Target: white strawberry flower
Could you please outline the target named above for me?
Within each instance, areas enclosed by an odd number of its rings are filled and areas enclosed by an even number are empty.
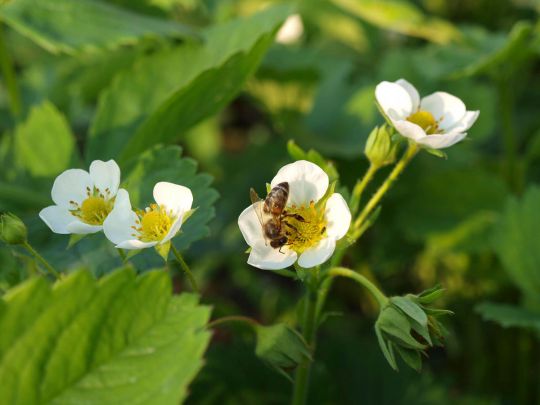
[[[54,205],[45,208],[38,214],[53,232],[61,234],[90,234],[102,230],[103,223],[114,207],[116,196],[119,191],[120,177],[120,169],[114,160],[107,161],[95,160],[91,164],[88,172],[81,169],[69,169],[60,174],[55,180],[51,191],[51,195]]]
[[[384,81],[378,84],[375,91],[376,100],[383,112],[400,134],[425,147],[433,149],[442,149],[452,146],[466,137],[466,132],[474,123],[479,115],[479,111],[467,111],[463,102],[457,97],[445,92],[436,92],[421,99],[415,87],[404,79],[400,79],[395,82]]]
[[[158,245],[164,245],[172,239],[179,231],[182,224],[192,212],[193,195],[189,188],[168,182],[158,182],[153,188],[153,196],[156,203],[142,210],[133,211],[128,193],[124,189],[118,192],[114,208],[105,221],[103,227],[106,237],[115,244],[117,248],[132,250],[146,248]]]
[[[274,270],[282,269],[292,265],[297,261],[301,267],[309,268],[322,264],[332,256],[338,240],[345,236],[351,223],[351,214],[348,206],[343,197],[337,193],[326,195],[329,185],[328,175],[316,164],[301,160],[287,165],[281,168],[271,182],[271,188],[286,181],[289,185],[289,195],[285,210],[288,215],[300,215],[304,221],[300,221],[291,216],[284,217],[282,225],[288,240],[281,248],[275,248],[271,246],[264,234],[257,212],[259,202],[251,205],[244,210],[239,217],[238,222],[242,235],[251,249],[248,260],[248,264],[261,269]],[[325,204],[323,197],[327,198]]]
[[[287,18],[281,27],[276,35],[276,42],[287,45],[292,44],[298,41],[302,35],[304,31],[304,26],[301,18],[299,14],[293,14]]]

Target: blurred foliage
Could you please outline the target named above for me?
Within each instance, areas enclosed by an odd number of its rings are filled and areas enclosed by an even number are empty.
[[[50,203],[50,187],[56,176],[68,167],[87,168],[90,160],[115,158],[121,164],[123,183],[133,194],[136,205],[149,203],[152,183],[159,178],[192,186],[197,210],[176,241],[203,287],[203,301],[214,306],[214,315],[246,314],[266,324],[296,323],[295,303],[300,293],[300,283],[247,266],[244,243],[235,221],[249,202],[249,188],[269,181],[280,166],[300,157],[319,163],[349,191],[369,165],[362,153],[372,127],[383,123],[373,102],[373,90],[378,81],[404,78],[415,84],[423,95],[440,89],[456,95],[481,113],[466,141],[448,150],[448,160],[419,155],[385,199],[376,224],[342,261],[380,281],[389,296],[417,293],[440,281],[447,290],[441,302],[456,314],[448,319],[447,350],[430,350],[421,375],[406,369],[394,374],[379,351],[373,326],[376,316],[371,299],[343,281],[337,282],[329,297],[329,311],[347,315],[331,317],[322,325],[309,403],[446,404],[528,404],[540,402],[537,376],[540,371],[538,329],[539,222],[540,140],[539,100],[540,6],[535,0],[361,0],[309,1],[295,3],[247,0],[111,0],[43,1],[11,0],[0,5],[0,119],[0,211],[12,211],[28,224],[30,241],[54,264],[71,272],[84,267],[101,276],[122,264],[117,252],[99,235],[90,235],[66,250],[68,237],[51,234],[36,214]],[[218,330],[207,354],[207,364],[193,384],[188,402],[199,404],[287,403],[291,386],[253,355],[253,334]],[[23,250],[0,247],[0,291],[4,292],[38,271]],[[295,11],[301,15],[304,27],[295,43],[285,45],[272,42],[282,20]],[[140,271],[148,271],[160,262],[150,251],[132,258]],[[388,170],[383,167],[374,182],[381,181]],[[183,281],[175,280],[176,289],[184,288]]]

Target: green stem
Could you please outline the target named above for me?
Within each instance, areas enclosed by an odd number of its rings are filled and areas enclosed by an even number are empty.
[[[32,256],[44,266],[50,274],[51,274],[57,279],[60,277],[60,273],[53,268],[45,259],[45,258],[38,253],[27,241],[22,244],[22,246],[23,246],[30,252]]]
[[[378,302],[381,307],[385,306],[388,302],[388,298],[371,281],[364,276],[356,272],[346,268],[342,267],[334,267],[329,271],[329,275],[332,277],[340,276],[352,279],[360,284],[366,288],[374,297]]]
[[[302,332],[307,344],[311,348],[312,354],[314,351],[314,347],[317,323],[317,293],[308,286],[306,294]],[[311,359],[305,359],[298,367],[295,377],[292,404],[295,405],[304,405],[306,402],[311,364]]]
[[[257,326],[258,322],[251,318],[243,316],[236,315],[234,316],[227,316],[220,318],[217,319],[207,324],[207,328],[212,328],[216,326],[224,323],[233,322],[240,322],[249,324],[251,326]]]
[[[517,147],[516,140],[517,138],[514,130],[513,115],[513,96],[510,84],[506,80],[502,79],[499,82],[498,89],[500,113],[505,157],[505,168],[507,181],[510,187],[514,192],[518,191],[519,187],[517,175]]]
[[[384,195],[391,187],[419,150],[418,146],[414,143],[411,142],[408,148],[386,179],[376,192],[368,202],[354,223],[353,230],[356,233],[361,227],[364,222],[378,204]]]
[[[19,119],[22,109],[20,93],[18,85],[13,61],[7,49],[4,38],[5,33],[3,26],[0,26],[0,66],[9,97],[10,101],[10,108],[15,119]]]
[[[199,289],[196,281],[191,271],[181,255],[172,243],[171,244],[171,251],[172,249],[174,255],[180,264],[181,267],[190,281],[192,287],[195,292],[199,293]]]
[[[353,217],[358,211],[362,194],[366,187],[372,180],[375,174],[379,169],[380,167],[373,164],[370,164],[369,168],[362,178],[358,180],[353,190],[352,195],[350,202],[350,206]]]
[[[125,253],[122,249],[118,248],[117,249],[117,250],[120,256],[123,263],[125,263],[125,262],[127,258],[126,254]]]

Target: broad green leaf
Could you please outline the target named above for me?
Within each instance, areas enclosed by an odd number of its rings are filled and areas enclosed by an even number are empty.
[[[178,404],[186,395],[187,385],[202,366],[201,358],[209,340],[210,334],[203,329],[210,315],[209,307],[198,306],[198,296],[189,294],[172,296],[170,279],[165,272],[153,271],[138,277],[130,269],[121,269],[97,281],[86,270],[72,273],[51,286],[42,278],[34,278],[6,293],[0,302],[0,377],[2,384],[0,403],[29,405],[46,403],[55,404]]]
[[[512,305],[487,302],[485,302],[476,306],[475,311],[481,315],[484,320],[493,321],[506,328],[511,327],[531,328],[540,331],[540,314],[532,312],[524,308]]]
[[[540,227],[540,188],[535,186],[528,189],[524,196],[520,199],[512,198],[508,201],[499,223],[495,228],[494,248],[508,274],[515,284],[525,292],[533,296],[540,294],[540,239],[537,234]]]
[[[207,224],[215,216],[214,204],[218,197],[217,192],[209,186],[213,180],[209,174],[197,173],[197,164],[194,160],[181,157],[182,148],[175,146],[167,147],[156,147],[142,154],[138,158],[131,161],[123,172],[127,174],[124,181],[125,186],[130,192],[131,203],[135,207],[144,208],[154,201],[152,195],[154,185],[160,181],[167,181],[185,186],[191,189],[194,197],[193,207],[198,209],[188,218],[182,226],[180,234],[172,240],[177,249],[183,250],[191,243],[202,238],[208,234]]]
[[[53,176],[68,168],[73,156],[75,148],[75,139],[64,116],[58,111],[54,105],[46,101],[40,105],[32,108],[26,121],[17,127],[15,133],[15,153],[18,164],[26,169],[34,176]]]
[[[272,42],[274,32],[291,11],[290,6],[276,6],[248,18],[214,26],[205,31],[203,44],[189,43],[141,58],[132,69],[120,74],[109,89],[102,94],[90,133],[88,159],[119,156],[123,159],[131,157],[158,143],[169,142],[184,134],[186,130],[208,116],[218,111],[238,93],[247,77],[255,70],[266,50]]]
[[[110,49],[133,44],[143,37],[158,37],[167,36],[184,38],[195,36],[194,31],[188,27],[178,23],[140,15],[113,6],[99,1],[87,0],[16,0],[0,8],[0,19],[23,35],[29,38],[52,53],[84,51],[94,51],[104,48]]]
[[[426,16],[414,5],[404,1],[357,0],[333,0],[335,4],[354,14],[372,24],[380,28],[411,36],[420,37],[432,42],[443,44],[460,39],[460,31],[450,23],[441,19]]]

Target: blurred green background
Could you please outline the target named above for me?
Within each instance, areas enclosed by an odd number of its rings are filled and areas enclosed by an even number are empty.
[[[335,282],[327,307],[332,313],[320,330],[309,404],[540,404],[540,189],[534,186],[540,179],[540,3],[536,0],[433,0],[399,1],[355,0],[305,1],[293,5],[303,21],[298,37],[288,43],[274,42],[272,16],[264,33],[261,22],[229,35],[228,30],[207,33],[232,18],[250,16],[271,3],[254,0],[176,0],[42,1],[39,7],[28,0],[11,0],[0,6],[2,85],[0,89],[0,211],[13,211],[29,224],[31,241],[52,263],[68,271],[85,266],[100,275],[121,264],[112,247],[99,235],[91,235],[67,250],[68,236],[52,235],[36,214],[50,203],[50,188],[55,176],[68,167],[87,168],[91,159],[118,159],[132,186],[140,186],[134,165],[158,178],[165,172],[172,180],[196,169],[193,161],[174,162],[179,151],[130,162],[139,153],[160,143],[181,145],[183,155],[198,161],[198,170],[213,175],[212,192],[206,175],[197,180],[196,205],[204,207],[192,234],[178,242],[203,288],[203,302],[213,306],[213,317],[240,313],[269,324],[281,320],[293,321],[301,284],[246,265],[245,243],[235,221],[249,202],[249,187],[262,188],[282,165],[290,162],[286,145],[291,138],[304,149],[314,148],[334,163],[349,190],[368,167],[362,151],[368,133],[383,120],[375,107],[373,93],[378,81],[406,78],[425,95],[441,89],[461,97],[469,109],[482,111],[467,140],[448,150],[448,160],[422,153],[385,198],[378,221],[344,259],[347,265],[374,279],[388,295],[416,293],[439,282],[448,290],[442,304],[456,313],[445,321],[450,333],[444,349],[430,351],[420,374],[403,367],[396,374],[380,354],[373,328],[378,309],[369,296],[348,281]],[[190,404],[287,404],[292,385],[253,356],[253,335],[239,325],[217,329],[203,369],[191,387]],[[26,254],[0,246],[0,287],[4,292],[34,271]],[[160,265],[155,256],[147,252],[136,257],[139,270]],[[148,180],[139,198],[144,202],[152,180]],[[383,169],[376,179],[381,182],[387,172]],[[189,287],[179,278],[178,290]]]

